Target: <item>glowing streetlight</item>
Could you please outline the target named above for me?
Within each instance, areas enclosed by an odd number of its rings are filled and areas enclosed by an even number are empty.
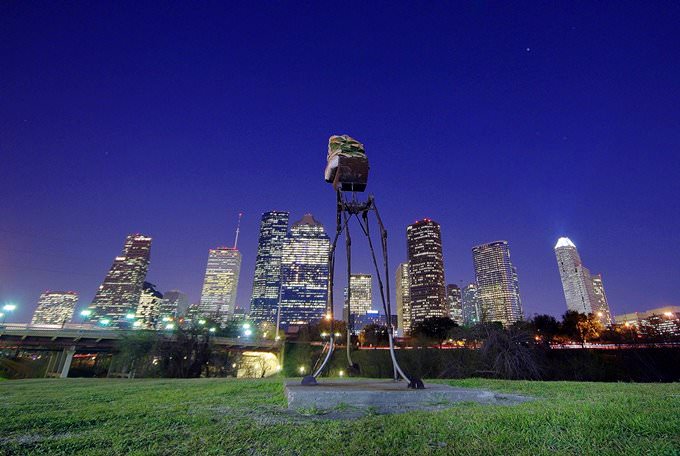
[[[323,332],[319,335],[323,338],[324,338],[328,336],[329,335],[325,332]]]
[[[210,333],[212,333],[216,332],[216,328],[215,327],[211,327],[209,330]]]
[[[339,371],[339,376],[342,377],[344,376],[344,371],[342,370]]]
[[[250,327],[251,327],[249,323],[244,323],[242,326],[244,330],[250,329]]]
[[[92,314],[92,310],[90,309],[85,309],[81,311],[80,314],[82,317],[87,318],[91,316]]]
[[[198,322],[199,325],[204,325],[206,324],[206,320],[202,319],[201,318]]]
[[[168,322],[172,320],[170,317],[166,316],[165,315],[162,319],[162,321],[167,323]]]
[[[106,318],[99,320],[99,322],[102,326],[106,326],[110,324],[111,320],[107,318]]]
[[[167,330],[171,330],[175,328],[175,325],[172,323],[168,323],[167,325],[166,323],[165,329]]]
[[[127,313],[125,318],[129,320],[131,320],[135,318],[135,314],[133,313]]]
[[[244,331],[244,335],[247,337],[251,336],[252,334],[252,330],[248,329],[247,329]]]
[[[331,320],[332,318],[332,313],[328,312],[325,316],[326,321],[327,320]]]
[[[142,323],[141,321],[136,321],[133,323],[133,327],[137,327],[135,328],[141,327]]]
[[[304,374],[305,370],[305,367],[304,366],[300,366],[299,369],[298,369],[301,374]]]
[[[341,337],[341,333],[337,332],[335,334],[334,332],[334,336],[337,338]]]

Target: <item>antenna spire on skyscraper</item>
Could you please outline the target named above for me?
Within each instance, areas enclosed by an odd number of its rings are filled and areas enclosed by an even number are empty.
[[[241,219],[243,214],[242,212],[239,212],[238,216],[238,220],[236,229],[234,245],[233,248],[236,249],[237,249],[238,238],[239,236]]]

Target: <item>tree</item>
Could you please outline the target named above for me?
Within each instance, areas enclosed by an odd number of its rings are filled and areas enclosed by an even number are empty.
[[[331,326],[331,321],[324,319],[317,322],[302,326],[300,330],[299,340],[304,341],[314,341],[327,340],[327,336],[330,334]],[[343,341],[346,336],[347,327],[345,321],[333,320],[333,333],[340,334]],[[322,337],[322,333],[326,335],[326,337]]]
[[[417,338],[422,338],[432,340],[441,348],[442,344],[449,336],[450,331],[454,328],[458,326],[456,322],[450,318],[446,317],[430,317],[421,322],[416,323],[412,331],[412,335]]]
[[[584,347],[586,342],[599,338],[600,334],[604,329],[604,327],[598,317],[595,314],[591,313],[586,316],[581,315],[577,327],[580,339]]]
[[[584,347],[587,342],[598,338],[603,331],[604,327],[599,319],[595,314],[591,313],[587,315],[573,311],[567,311],[563,316],[563,320],[561,326],[561,335],[573,341],[579,341]]]
[[[210,333],[206,325],[176,328],[171,335],[165,332],[149,331],[137,331],[130,335],[123,337],[118,343],[118,361],[122,372],[133,371],[139,376],[152,376],[186,378],[200,377],[204,367],[210,361],[212,349],[210,341]]]
[[[519,326],[506,329],[492,325],[482,325],[478,330],[486,332],[481,350],[481,356],[488,368],[496,377],[508,379],[541,379],[541,369],[537,358],[540,350],[532,349],[529,343],[531,339],[531,334]]]
[[[366,346],[384,346],[388,344],[388,329],[386,326],[375,324],[370,324],[365,326],[362,330],[360,334],[360,341],[361,345]]]
[[[559,322],[552,315],[535,315],[533,319],[529,321],[531,328],[534,332],[536,337],[541,341],[547,345],[551,343],[560,330]]]

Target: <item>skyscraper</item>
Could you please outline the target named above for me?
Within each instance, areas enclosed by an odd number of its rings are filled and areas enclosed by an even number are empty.
[[[461,325],[463,324],[462,310],[462,297],[461,290],[458,285],[454,284],[450,284],[446,286],[447,298],[448,316],[458,324]]]
[[[161,320],[165,317],[176,318],[183,315],[187,311],[188,305],[188,296],[184,293],[178,290],[171,290],[164,293],[160,306],[160,316]]]
[[[62,325],[71,320],[78,300],[78,293],[71,291],[64,292],[62,291],[46,291],[41,294],[38,302],[38,306],[32,318],[31,324],[38,325]]]
[[[410,297],[410,283],[408,271],[408,263],[404,262],[399,265],[397,269],[396,280],[396,295],[397,317],[397,324],[400,334],[404,336],[410,333],[412,326],[411,306]]]
[[[569,238],[563,237],[558,239],[554,249],[556,256],[566,302],[568,310],[574,311],[585,314],[593,313],[599,316],[603,323],[611,324],[611,315],[604,291],[601,275],[592,276],[588,268],[584,266],[575,245]]]
[[[135,313],[137,308],[150,261],[151,238],[140,234],[128,235],[121,255],[116,257],[102,284],[99,288],[90,306],[93,312],[92,319],[108,319],[111,326],[127,326],[126,315]]]
[[[510,251],[507,241],[498,241],[476,246],[472,248],[478,294],[481,304],[481,322],[501,322],[505,327],[523,318],[523,314],[519,290],[517,272],[510,259]]]
[[[281,278],[281,260],[283,244],[288,229],[289,213],[280,211],[270,211],[262,214],[252,293],[250,308],[250,315],[253,320],[275,323],[278,306]]]
[[[408,226],[407,231],[407,246],[409,271],[412,324],[414,325],[431,317],[444,317],[448,315],[444,281],[444,272],[440,225],[429,219],[424,219]]]
[[[214,249],[210,249],[206,269],[199,308],[201,314],[220,320],[225,321],[231,318],[235,309],[237,289],[239,280],[242,257],[237,247],[219,247]]]
[[[354,323],[358,321],[358,318],[366,314],[372,310],[372,276],[369,274],[351,274],[350,278],[349,309],[352,313],[348,316],[347,297],[348,295],[346,286],[345,288],[344,317],[350,322],[350,326],[356,331],[361,330]]]
[[[477,285],[471,282],[462,289],[462,316],[464,325],[468,326],[472,326],[481,322],[482,318],[481,305],[477,291]]]
[[[160,314],[163,295],[155,289],[155,285],[148,282],[143,282],[143,288],[135,314],[135,319],[137,323],[133,326],[149,329],[155,328],[160,326],[161,318]]]
[[[328,282],[329,278],[328,259],[330,247],[330,241],[321,223],[315,220],[311,214],[306,214],[302,219],[293,224],[283,243],[281,266],[281,308],[280,325],[285,328],[289,325],[308,323],[322,318],[326,308],[328,297]]]

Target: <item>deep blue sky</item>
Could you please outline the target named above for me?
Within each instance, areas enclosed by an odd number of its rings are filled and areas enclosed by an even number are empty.
[[[21,309],[9,320],[28,321],[42,289],[70,289],[80,292],[82,306],[89,303],[128,233],[139,232],[153,236],[152,263],[148,279],[164,290],[179,288],[198,301],[209,247],[232,243],[237,211],[244,211],[240,246],[244,256],[238,303],[245,307],[250,299],[260,213],[269,209],[289,210],[294,221],[308,211],[332,230],[335,195],[322,178],[328,136],[347,133],[364,142],[372,165],[369,190],[375,194],[390,233],[392,270],[406,257],[405,226],[418,218],[431,217],[442,225],[447,282],[472,281],[471,246],[506,238],[518,270],[525,313],[562,313],[566,309],[552,246],[560,235],[571,237],[592,272],[601,272],[614,314],[680,302],[680,5],[676,2],[412,2],[406,3],[236,2],[12,2],[0,4],[0,303],[13,300]],[[368,271],[367,259],[360,256],[356,271]]]

